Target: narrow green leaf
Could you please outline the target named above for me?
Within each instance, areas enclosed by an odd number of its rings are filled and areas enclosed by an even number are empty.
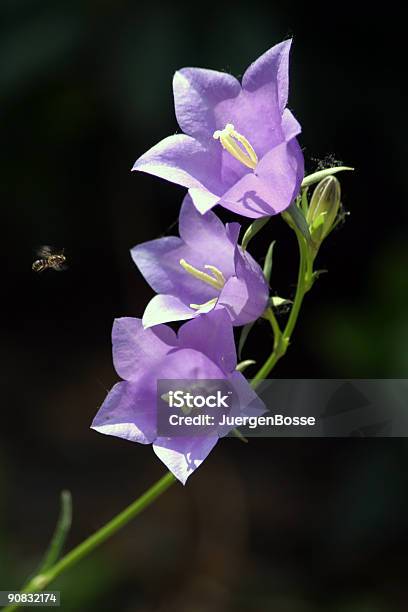
[[[310,244],[311,238],[309,228],[304,214],[302,210],[297,206],[295,202],[291,202],[293,203],[282,213],[283,218],[290,224],[288,225],[294,224],[304,237]]]
[[[302,182],[301,187],[303,189],[311,185],[320,181],[327,176],[343,171],[352,171],[355,169],[351,167],[340,166],[329,168],[322,170],[318,171],[305,177]]]
[[[247,359],[249,360],[245,360],[237,364],[236,369],[237,371],[241,372],[245,371],[245,369],[251,365],[257,364],[255,360]]]
[[[248,443],[248,439],[241,433],[239,429],[235,428],[234,428],[231,433],[235,436],[241,441],[245,443]]]
[[[313,279],[315,280],[319,278],[322,274],[324,274],[328,273],[328,270],[326,269],[320,269],[322,270],[317,270],[313,272]]]
[[[273,241],[270,245],[267,252],[265,259],[263,270],[264,275],[269,285],[271,276],[272,268],[272,259],[274,246],[276,241]]]
[[[72,502],[71,493],[67,490],[61,491],[60,502],[60,511],[58,520],[54,532],[53,536],[37,574],[42,574],[53,565],[58,560],[60,556],[72,523]]]
[[[242,352],[247,339],[249,334],[251,330],[254,325],[254,322],[252,322],[247,324],[242,328],[239,340],[238,349],[238,356],[240,360],[241,358]]]
[[[262,217],[255,220],[247,229],[243,237],[241,245],[244,250],[246,249],[251,239],[264,227],[271,217]]]

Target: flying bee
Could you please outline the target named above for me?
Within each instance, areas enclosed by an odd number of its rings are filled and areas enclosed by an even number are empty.
[[[35,260],[32,265],[32,270],[36,272],[41,272],[48,269],[52,269],[56,271],[60,271],[65,269],[66,258],[64,254],[64,250],[59,251],[49,246],[42,246],[37,252],[38,259]]]

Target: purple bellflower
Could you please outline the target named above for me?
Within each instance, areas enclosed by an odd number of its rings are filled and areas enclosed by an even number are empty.
[[[207,69],[185,68],[176,72],[173,82],[176,118],[183,133],[165,138],[138,159],[132,168],[158,176],[188,188],[195,206],[203,214],[218,204],[245,217],[256,218],[278,214],[289,206],[298,193],[304,173],[303,155],[295,137],[301,130],[300,125],[286,106],[288,97],[288,70],[291,41],[287,40],[273,47],[251,64],[243,75],[242,84],[232,75]]]
[[[180,212],[179,223],[180,238],[172,236],[149,241],[136,246],[130,251],[135,263],[150,285],[159,294],[154,296],[147,306],[143,316],[143,324],[146,328],[162,323],[193,318],[212,310],[226,309],[230,316],[232,323],[237,326],[243,325],[260,317],[267,307],[269,293],[268,286],[261,268],[255,260],[237,244],[240,226],[237,222],[224,225],[211,210],[202,216],[195,208],[189,195],[186,195]]]
[[[119,437],[144,444],[152,444],[154,452],[175,476],[184,484],[189,476],[198,468],[216,444],[219,438],[228,434],[232,427],[217,424],[214,430],[204,435],[164,437],[157,434],[157,380],[162,379],[209,379],[226,380],[238,398],[230,414],[234,416],[259,416],[265,412],[265,407],[242,374],[235,370],[237,362],[232,326],[228,315],[223,309],[202,316],[182,325],[177,335],[170,327],[163,325],[145,330],[140,319],[132,318],[115,319],[112,335],[114,366],[122,381],[114,385],[97,414],[91,427],[101,433]]]

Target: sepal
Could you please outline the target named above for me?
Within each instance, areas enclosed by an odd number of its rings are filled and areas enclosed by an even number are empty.
[[[304,189],[320,181],[326,177],[330,176],[342,171],[354,171],[354,168],[350,167],[342,166],[338,166],[336,167],[329,168],[322,170],[318,171],[307,176],[303,180],[301,184],[301,188]]]

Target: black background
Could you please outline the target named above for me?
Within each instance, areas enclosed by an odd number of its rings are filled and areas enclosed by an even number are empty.
[[[341,176],[344,206],[351,212],[345,225],[326,242],[318,266],[329,269],[307,298],[289,352],[275,370],[278,377],[408,377],[407,267],[406,102],[401,92],[406,80],[405,18],[395,5],[262,2],[205,3],[3,0],[0,6],[0,78],[1,112],[0,184],[2,208],[2,333],[1,337],[2,413],[0,429],[0,589],[17,588],[37,565],[56,521],[59,490],[69,487],[74,497],[74,524],[67,544],[72,547],[129,503],[165,471],[150,449],[89,431],[90,422],[116,376],[111,363],[110,329],[114,316],[140,316],[152,293],[130,260],[129,247],[164,234],[177,218],[184,189],[129,169],[137,157],[160,139],[177,131],[170,84],[176,68],[201,65],[242,75],[247,65],[273,44],[293,35],[290,106],[304,128],[300,138],[309,172],[331,157],[357,169]],[[184,489],[178,485],[110,542],[54,584],[62,591],[62,610],[186,611],[367,612],[407,610],[406,541],[408,447],[404,439],[326,440],[252,440],[248,446],[231,439],[221,442]],[[277,239],[272,280],[274,293],[293,296],[297,262],[296,241],[280,218],[275,220],[254,247],[260,261],[271,239]],[[65,248],[70,268],[62,273],[34,274],[31,270],[35,247],[45,243]],[[259,322],[244,355],[261,361],[270,349],[270,332]]]

